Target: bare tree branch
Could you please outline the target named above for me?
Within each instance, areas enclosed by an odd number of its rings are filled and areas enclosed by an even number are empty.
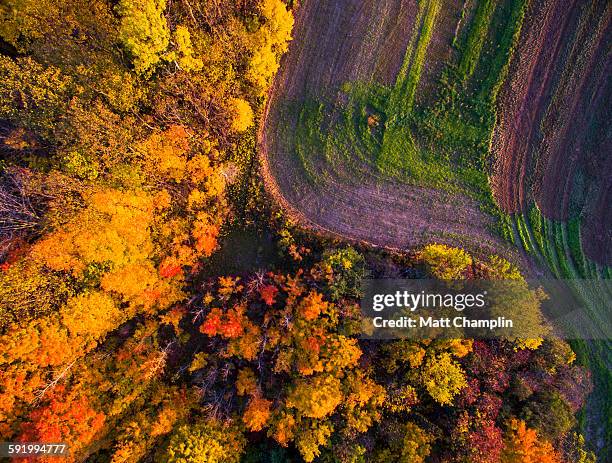
[[[34,393],[34,397],[33,405],[35,405],[41,401],[45,397],[46,393],[54,389],[61,379],[65,377],[66,375],[71,369],[76,362],[76,359],[67,365],[50,381],[42,388],[38,390]]]
[[[17,169],[11,169],[4,173],[0,178],[0,236],[10,236],[15,232],[21,232],[35,229],[41,221],[43,208],[39,197],[31,195],[27,188],[24,174]]]

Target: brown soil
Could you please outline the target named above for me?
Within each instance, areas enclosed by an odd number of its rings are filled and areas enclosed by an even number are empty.
[[[403,250],[434,241],[467,247],[478,254],[503,253],[513,260],[518,258],[515,252],[491,231],[492,219],[480,210],[477,203],[469,198],[432,189],[405,185],[381,178],[367,166],[359,166],[356,173],[345,168],[327,171],[316,184],[309,183],[293,150],[279,135],[281,126],[296,125],[296,117],[281,115],[282,103],[286,101],[303,101],[307,96],[320,95],[334,96],[343,82],[350,81],[393,83],[400,68],[413,26],[417,10],[416,0],[348,0],[341,2],[304,2],[297,11],[294,38],[274,82],[260,134],[262,168],[267,188],[291,216],[310,228],[377,246]],[[455,28],[450,20],[445,20],[446,26],[441,28],[449,49]],[[451,0],[441,8],[460,8],[461,2]],[[428,72],[425,78],[434,78],[435,72]],[[438,43],[441,39],[434,35],[431,42]]]
[[[612,263],[611,217],[603,205],[609,200],[612,179],[608,160],[611,146],[608,132],[610,85],[609,37],[611,32],[612,4],[603,0],[591,2],[571,0],[542,0],[532,4],[527,14],[517,50],[512,60],[509,77],[500,96],[499,122],[493,138],[493,148],[496,164],[493,186],[498,203],[507,212],[520,212],[533,199],[546,217],[560,222],[583,213],[583,245],[590,258],[605,264]],[[584,185],[577,185],[576,176],[586,178]],[[584,197],[595,204],[584,207]]]
[[[461,22],[461,13],[464,6],[464,0],[447,0],[444,3],[437,16],[435,30],[428,47],[427,58],[424,65],[418,87],[416,97],[417,103],[425,103],[430,102],[435,95],[435,91],[437,82],[440,77],[445,66],[456,53],[456,50],[449,46],[457,33],[468,25],[471,18],[465,18]],[[464,7],[468,15],[475,10],[474,5],[469,4]]]

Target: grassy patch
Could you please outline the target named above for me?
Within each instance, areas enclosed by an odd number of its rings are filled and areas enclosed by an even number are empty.
[[[341,98],[326,102],[320,97],[301,102],[293,110],[298,112],[298,126],[287,131],[286,136],[290,137],[288,147],[293,148],[310,182],[321,181],[322,172],[343,172],[354,181],[358,181],[364,165],[369,165],[385,177],[392,177],[412,184],[464,194],[478,201],[483,210],[498,218],[497,230],[504,236],[512,237],[510,223],[497,208],[488,182],[489,166],[488,152],[495,119],[495,95],[489,92],[503,80],[502,69],[507,66],[520,30],[526,0],[488,0],[479,4],[459,48],[459,62],[448,62],[438,84],[434,102],[423,107],[416,106],[415,99],[431,40],[436,31],[436,23],[441,7],[441,0],[420,0],[412,35],[406,50],[401,69],[393,87],[374,83],[348,82],[341,88]],[[496,74],[498,78],[493,81],[487,77]],[[525,239],[524,227],[519,229]]]
[[[567,238],[570,254],[579,274],[583,278],[588,278],[585,262],[585,257],[582,251],[582,248],[580,240],[580,218],[573,218],[567,222],[567,230],[568,238]]]
[[[547,229],[549,232],[549,239],[554,245],[559,265],[560,276],[564,278],[572,278],[575,276],[567,259],[566,249],[564,244],[561,224],[557,222],[549,220]]]
[[[464,81],[471,76],[475,69],[488,32],[490,22],[496,5],[494,0],[483,0],[478,6],[473,19],[472,26],[466,39],[466,43],[463,49],[463,53],[458,67],[459,75]]]
[[[492,33],[488,45],[483,53],[481,66],[479,66],[479,74],[475,77],[476,81],[475,86],[480,100],[494,102],[503,83],[507,76],[510,59],[518,41],[527,6],[527,0],[507,0],[501,4],[495,13],[494,23],[498,25],[491,29]]]
[[[406,116],[410,114],[413,108],[415,95],[425,61],[427,48],[429,44],[434,31],[435,20],[441,7],[441,0],[423,0],[419,2],[419,12],[415,24],[421,27],[413,34],[413,38],[417,36],[416,46],[412,45],[408,47],[401,70],[399,74],[388,105],[387,112],[393,114]]]

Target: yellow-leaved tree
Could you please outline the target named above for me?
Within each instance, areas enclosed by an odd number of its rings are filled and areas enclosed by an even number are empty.
[[[233,111],[232,129],[237,132],[243,132],[253,125],[253,120],[254,116],[253,111],[250,106],[248,102],[242,99],[238,98],[233,98],[231,101],[232,113]]]
[[[261,15],[265,22],[261,28],[256,32],[254,38],[256,45],[255,50],[249,64],[249,68],[247,76],[257,89],[259,94],[263,94],[267,88],[272,77],[278,69],[280,56],[286,52],[291,36],[291,32],[294,22],[292,13],[288,11],[284,3],[280,0],[262,0],[260,5]]]
[[[466,270],[472,262],[470,255],[460,248],[455,248],[440,244],[430,244],[425,247],[421,253],[421,257],[428,271],[433,277],[444,280],[463,279]]]
[[[120,17],[119,37],[125,48],[131,56],[135,71],[139,74],[145,74],[150,73],[151,69],[161,61],[163,52],[168,48],[170,37],[170,31],[164,13],[166,6],[166,0],[119,0],[115,9]]]
[[[443,405],[450,405],[454,397],[461,389],[467,385],[464,372],[459,364],[451,358],[450,353],[444,352],[437,355],[428,357],[424,364],[421,373],[421,380],[423,385],[434,400]]]
[[[168,55],[167,60],[174,60],[182,70],[189,72],[200,71],[203,66],[203,61],[199,58],[195,57],[189,30],[186,26],[178,25],[173,33],[173,39],[175,50]]]

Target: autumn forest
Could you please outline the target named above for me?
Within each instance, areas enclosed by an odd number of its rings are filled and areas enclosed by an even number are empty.
[[[0,0],[0,442],[65,442],[71,450],[68,457],[37,456],[13,461],[208,463],[320,462],[333,463],[594,463],[604,450],[585,437],[584,405],[594,386],[588,366],[579,361],[570,343],[560,339],[439,339],[374,341],[361,338],[360,283],[363,277],[462,279],[508,279],[524,282],[518,259],[434,238],[401,251],[307,228],[270,193],[262,163],[262,129],[276,76],[294,36],[294,14],[303,2],[272,0]],[[542,324],[538,298],[525,287],[533,302],[527,309]]]

